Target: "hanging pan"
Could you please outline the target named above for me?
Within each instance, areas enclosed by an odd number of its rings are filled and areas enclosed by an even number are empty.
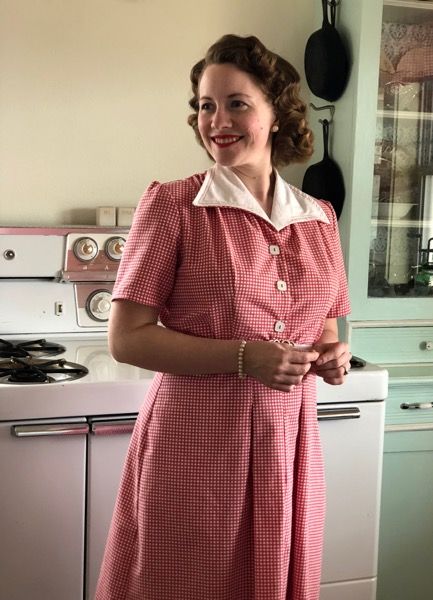
[[[316,96],[331,101],[338,100],[343,93],[347,83],[349,72],[349,63],[347,53],[340,36],[335,26],[335,14],[336,6],[340,3],[335,0],[330,0],[331,12],[331,23],[328,18],[328,0],[322,0],[323,17],[322,28],[311,35],[307,42],[304,58],[304,64],[306,77],[309,88]]]
[[[318,199],[323,199],[328,201],[332,204],[338,219],[342,211],[345,195],[345,188],[342,173],[338,165],[329,155],[328,149],[329,127],[329,121],[325,119],[321,121],[323,129],[323,137],[324,155],[321,161],[310,166],[305,172],[302,185],[302,190],[306,193]]]

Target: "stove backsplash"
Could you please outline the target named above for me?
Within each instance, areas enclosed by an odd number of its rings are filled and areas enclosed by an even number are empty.
[[[0,228],[0,336],[19,334],[42,334],[106,331],[111,303],[111,293],[128,230],[116,228],[59,228],[51,229],[29,228]]]

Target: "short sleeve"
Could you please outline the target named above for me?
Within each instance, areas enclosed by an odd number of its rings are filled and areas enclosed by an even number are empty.
[[[350,313],[350,304],[347,280],[341,245],[337,219],[333,209],[327,202],[329,209],[327,213],[332,223],[331,246],[338,288],[335,300],[327,315],[327,318],[335,318],[344,316]]]
[[[120,264],[113,292],[113,300],[124,299],[159,308],[163,307],[172,290],[174,282],[178,257],[180,233],[180,222],[179,211],[175,200],[166,185],[154,181],[145,192],[136,210]]]

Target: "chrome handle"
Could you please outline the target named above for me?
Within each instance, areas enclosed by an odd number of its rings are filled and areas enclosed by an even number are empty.
[[[361,412],[358,407],[349,407],[345,408],[318,408],[317,414],[319,421],[324,420],[332,420],[355,419],[360,418]]]
[[[417,409],[427,410],[433,408],[433,402],[418,402],[416,403],[402,403],[399,407],[404,410],[410,409],[408,410]]]
[[[38,424],[24,425],[12,425],[11,430],[12,434],[17,437],[31,437],[56,436],[85,435],[89,433],[89,427],[87,423],[63,423],[65,424],[57,423],[55,424],[44,424],[36,425]]]
[[[132,419],[128,419],[110,420],[94,422],[91,423],[91,433],[95,435],[116,435],[130,433],[132,432],[136,421],[135,417]]]
[[[395,432],[399,433],[403,432],[426,431],[433,431],[433,423],[417,423],[413,424],[401,424],[385,425],[385,432]]]

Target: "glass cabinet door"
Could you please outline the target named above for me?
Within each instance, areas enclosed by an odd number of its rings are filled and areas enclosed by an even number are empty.
[[[433,2],[420,0],[385,0],[383,10],[378,99],[369,265],[368,297],[420,297],[433,296]]]

